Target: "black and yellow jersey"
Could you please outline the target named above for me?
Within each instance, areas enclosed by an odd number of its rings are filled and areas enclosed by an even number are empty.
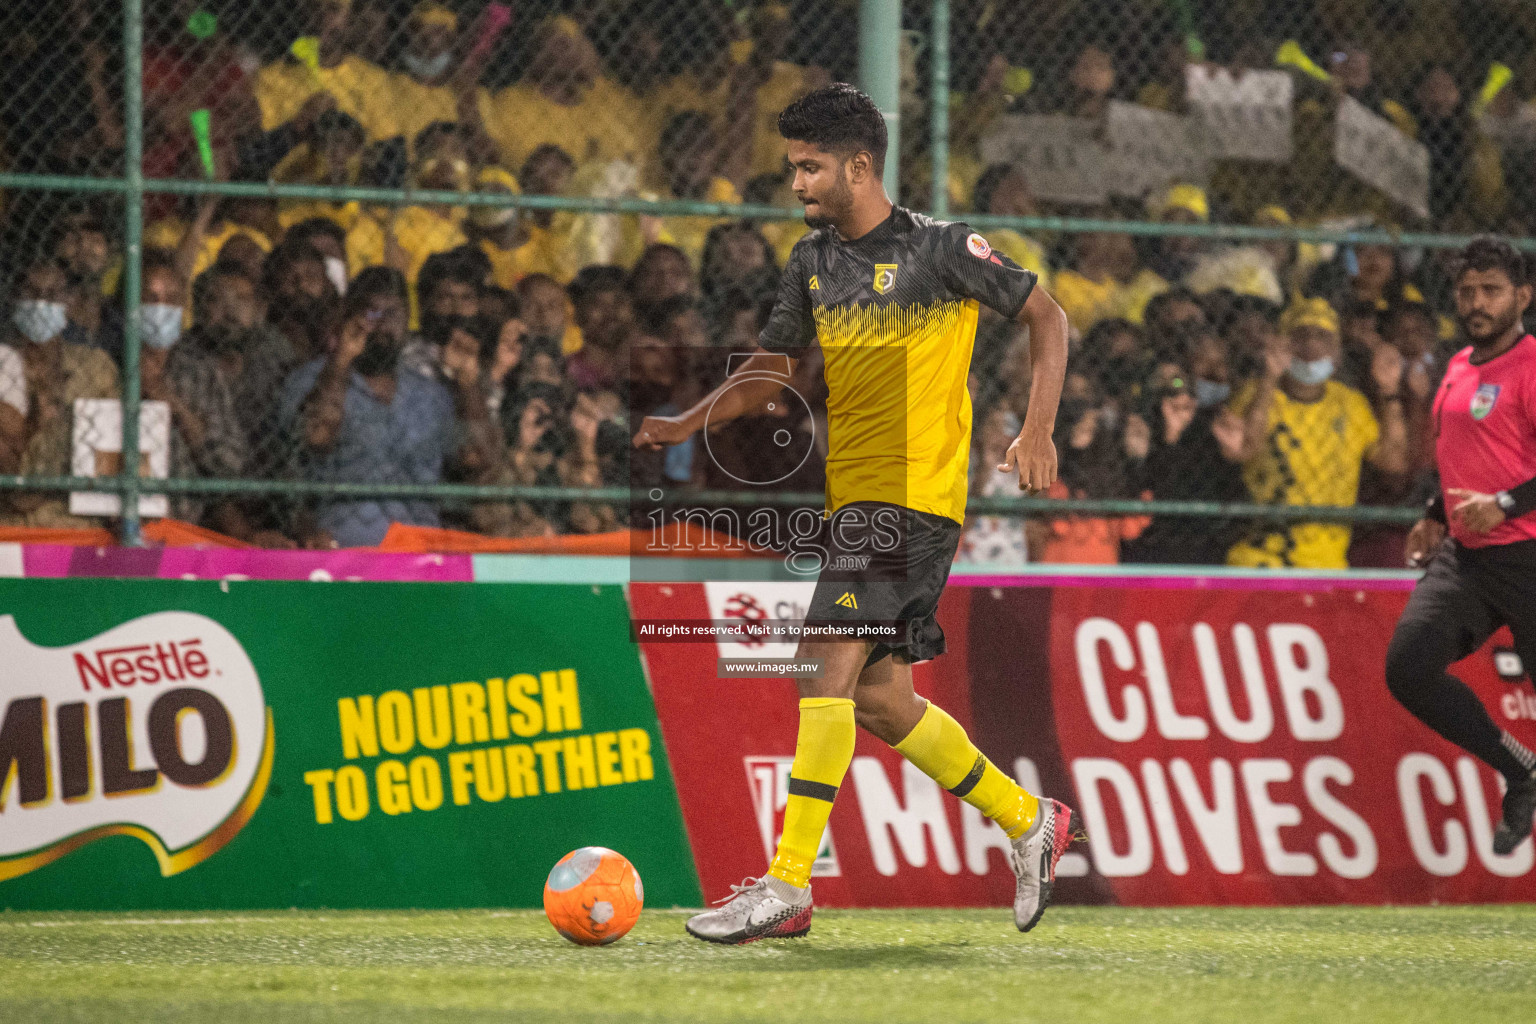
[[[783,273],[775,307],[759,341],[766,350],[793,353],[818,341],[824,356],[828,401],[827,510],[832,512],[852,501],[884,501],[964,522],[972,415],[967,380],[981,303],[1010,319],[1019,314],[1036,282],[1036,275],[992,250],[983,237],[964,224],[938,221],[896,206],[885,223],[857,239],[844,242],[831,227],[813,231],[796,244]]]

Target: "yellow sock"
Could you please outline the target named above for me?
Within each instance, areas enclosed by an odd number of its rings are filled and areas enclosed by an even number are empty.
[[[931,701],[917,725],[895,748],[912,763],[950,792],[975,807],[1001,827],[1010,839],[1016,839],[1029,829],[1038,816],[1039,800],[1005,775],[978,750],[959,723]]]
[[[801,889],[808,885],[812,866],[819,848],[837,791],[851,762],[855,743],[854,700],[844,698],[804,698],[799,702],[800,716],[795,756],[791,771],[782,837],[768,874]]]

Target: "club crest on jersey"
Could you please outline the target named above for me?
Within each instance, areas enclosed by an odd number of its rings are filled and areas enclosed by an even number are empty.
[[[885,294],[894,288],[898,270],[898,264],[875,264],[874,269],[873,288],[876,294]]]
[[[970,253],[978,258],[987,259],[992,253],[991,247],[985,239],[978,233],[972,232],[967,239],[967,247]]]
[[[1470,401],[1469,410],[1471,416],[1476,422],[1484,419],[1492,412],[1501,391],[1501,386],[1493,384],[1480,384]]]

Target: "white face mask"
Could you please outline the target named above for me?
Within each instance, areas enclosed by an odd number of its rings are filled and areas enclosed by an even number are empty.
[[[40,300],[27,299],[16,302],[12,320],[18,331],[32,343],[40,344],[48,342],[63,332],[67,323],[67,310],[63,303]]]
[[[402,55],[401,60],[408,71],[414,76],[420,79],[427,80],[436,79],[448,68],[451,58],[451,54],[448,50],[430,58],[424,58],[408,53]]]
[[[1323,384],[1332,377],[1335,367],[1332,357],[1325,356],[1308,362],[1294,357],[1288,371],[1290,376],[1298,383],[1309,386]]]
[[[149,347],[162,350],[171,348],[180,339],[183,322],[183,310],[181,306],[161,303],[140,305],[140,334],[142,342]]]
[[[326,275],[335,288],[339,296],[344,296],[346,292],[348,283],[347,264],[340,258],[332,256],[324,257]]]

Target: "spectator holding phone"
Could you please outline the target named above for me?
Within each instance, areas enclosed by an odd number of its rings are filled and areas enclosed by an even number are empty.
[[[280,401],[280,420],[300,451],[306,477],[316,481],[420,484],[440,483],[455,442],[455,397],[441,381],[400,369],[400,356],[405,342],[407,309],[404,283],[398,273],[385,268],[369,268],[353,281],[344,302],[342,322],[327,354],[297,368],[286,381]],[[336,546],[373,546],[381,542],[391,522],[438,527],[438,510],[432,502],[420,500],[320,500],[315,525]]]

